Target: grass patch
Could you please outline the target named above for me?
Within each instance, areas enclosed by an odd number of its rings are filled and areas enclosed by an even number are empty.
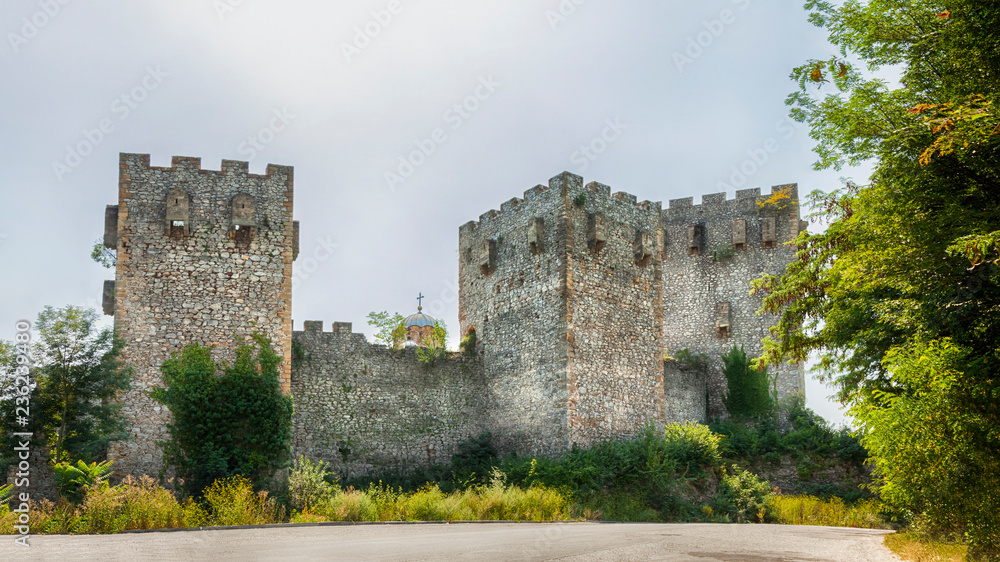
[[[525,489],[515,486],[508,486],[499,478],[491,485],[446,493],[434,484],[413,492],[405,493],[373,485],[367,490],[337,490],[325,501],[292,516],[291,522],[342,521],[484,521],[488,520],[521,521],[563,521],[575,519],[569,498],[559,491],[539,485]]]
[[[884,540],[884,544],[895,554],[904,560],[915,562],[961,562],[966,560],[967,549],[965,545],[940,542],[928,540],[920,537],[916,533],[907,532],[887,535]]]
[[[778,495],[772,497],[768,504],[768,510],[777,523],[792,525],[813,525],[883,529],[891,528],[886,520],[886,508],[880,501],[872,499],[863,500],[850,504],[836,496],[825,499],[809,496],[786,496]]]

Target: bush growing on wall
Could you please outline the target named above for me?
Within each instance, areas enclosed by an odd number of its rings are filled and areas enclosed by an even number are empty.
[[[152,393],[154,399],[168,407],[174,419],[167,427],[171,439],[164,443],[165,464],[174,466],[187,492],[198,495],[214,481],[237,475],[245,476],[259,489],[279,469],[287,465],[290,454],[292,399],[281,392],[278,374],[280,358],[272,348],[269,339],[261,335],[253,335],[256,346],[244,345],[237,349],[233,365],[212,360],[210,348],[194,344],[175,354],[161,366],[167,388],[155,388]]]
[[[737,419],[751,419],[769,417],[774,413],[776,398],[773,389],[774,379],[767,373],[766,369],[758,371],[752,367],[742,346],[738,347],[734,346],[730,351],[722,356],[724,373],[728,384],[728,390],[724,400],[724,404],[731,415]]]

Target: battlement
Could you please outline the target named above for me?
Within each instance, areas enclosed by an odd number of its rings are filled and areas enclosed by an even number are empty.
[[[370,342],[364,333],[353,333],[353,325],[349,322],[333,322],[329,331],[324,331],[324,321],[304,321],[302,331],[292,331],[293,340],[301,342],[309,340],[305,347],[311,353],[318,351],[325,353],[343,353],[345,349],[370,354],[391,353],[400,357],[413,357],[415,362],[416,349],[405,348],[397,350],[390,350],[386,345]],[[457,363],[470,363],[476,360],[459,353],[448,353],[445,361]]]
[[[227,160],[223,159],[219,170],[202,169],[200,157],[172,156],[170,167],[150,166],[150,154],[126,153],[120,153],[120,168],[122,172],[131,171],[135,168],[171,173],[188,174],[240,176],[262,179],[284,176],[291,182],[293,173],[293,167],[284,165],[268,164],[264,174],[249,174],[249,163],[245,161]]]
[[[571,204],[573,198],[579,195],[595,194],[633,205],[642,210],[651,210],[662,206],[661,202],[639,201],[636,196],[625,192],[616,192],[612,195],[610,186],[597,182],[583,183],[583,177],[567,172],[563,172],[549,180],[549,185],[538,185],[524,192],[523,198],[512,198],[501,205],[500,210],[493,209],[481,215],[478,221],[470,221],[459,228],[461,233],[471,232],[501,216],[514,212],[526,202],[533,202],[548,198],[554,199],[561,196],[568,197]]]
[[[668,207],[664,213],[664,218],[675,219],[697,217],[705,215],[711,215],[732,213],[743,214],[752,214],[768,210],[776,214],[780,214],[787,209],[793,209],[797,215],[798,197],[798,184],[787,184],[772,187],[770,194],[762,195],[760,188],[737,190],[734,199],[728,199],[725,192],[702,195],[701,204],[695,206],[693,197],[669,200]],[[780,196],[774,204],[763,204],[769,199],[774,198],[775,194]]]
[[[327,332],[324,331],[324,321],[304,321],[302,331],[293,331],[293,339],[305,334],[319,335],[326,340],[334,339],[338,339],[350,341],[354,343],[369,343],[364,333],[354,333],[350,322],[333,322],[331,326],[331,330]]]

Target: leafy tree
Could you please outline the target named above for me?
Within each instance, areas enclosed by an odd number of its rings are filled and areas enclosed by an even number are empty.
[[[724,404],[731,415],[736,419],[756,419],[768,417],[774,413],[777,392],[773,392],[774,378],[768,374],[766,368],[758,370],[753,367],[742,346],[734,346],[731,350],[722,356],[723,366],[723,372],[726,377],[728,385],[728,391],[724,399]]]
[[[102,266],[110,269],[115,267],[117,262],[116,250],[110,249],[105,246],[102,238],[95,241],[95,242],[92,248],[91,259]]]
[[[256,345],[242,345],[237,349],[235,363],[217,362],[211,357],[211,348],[192,344],[173,354],[161,367],[166,388],[155,388],[151,394],[154,399],[169,408],[174,420],[166,426],[171,439],[163,444],[166,465],[174,466],[179,477],[183,478],[185,490],[197,496],[216,480],[241,475],[251,480],[259,490],[277,470],[286,466],[290,458],[292,399],[281,392],[278,370],[281,359],[272,348],[270,340],[263,335],[253,335]]]
[[[875,170],[868,186],[849,183],[844,189],[811,196],[817,217],[829,223],[825,233],[801,235],[797,242],[798,258],[781,277],[765,276],[755,282],[753,290],[765,296],[763,311],[781,315],[756,365],[805,359],[811,351],[821,352],[820,367],[833,381],[861,427],[862,439],[883,482],[882,495],[921,514],[931,527],[948,527],[967,536],[972,557],[1000,556],[1000,494],[990,492],[1000,477],[995,455],[1000,446],[1000,256],[998,250],[1000,215],[1000,10],[986,3],[963,0],[852,0],[841,4],[809,0],[810,21],[826,29],[840,53],[826,59],[809,61],[792,73],[801,88],[789,97],[793,118],[809,124],[819,158],[817,169],[872,161]],[[888,69],[899,72],[898,84],[867,76],[855,61],[871,70]]]
[[[376,341],[392,349],[397,349],[402,345],[406,338],[405,319],[400,313],[389,314],[388,312],[383,311],[381,312],[371,312],[368,316],[368,324],[376,327],[378,331],[375,336]]]
[[[108,442],[126,438],[124,421],[120,414],[121,405],[114,402],[117,396],[130,387],[130,370],[119,361],[122,344],[110,328],[97,329],[97,312],[73,306],[56,309],[48,305],[39,315],[35,327],[40,335],[30,348],[34,367],[31,374],[35,382],[30,403],[31,423],[27,426],[8,426],[7,431],[43,433],[47,437],[50,456],[54,462],[81,459],[92,462],[106,457]],[[8,342],[0,346],[0,364],[6,375],[0,378],[10,380],[13,366],[13,349]],[[0,406],[7,425],[17,422],[16,399],[8,395]]]

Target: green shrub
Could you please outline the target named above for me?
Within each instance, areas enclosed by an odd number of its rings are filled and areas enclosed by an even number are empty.
[[[760,418],[773,416],[776,403],[776,389],[774,389],[775,379],[764,370],[760,371],[753,368],[742,346],[738,347],[734,346],[730,351],[722,356],[723,366],[723,372],[727,380],[728,390],[724,400],[724,404],[731,415],[738,420]]]
[[[75,466],[67,462],[58,463],[52,466],[57,482],[57,487],[59,494],[76,504],[81,502],[87,489],[93,487],[107,487],[105,479],[112,471],[113,461],[104,461],[99,464],[95,462],[89,465],[80,459]]]
[[[259,489],[263,488],[276,471],[286,466],[290,452],[292,413],[292,399],[281,391],[278,369],[281,360],[266,337],[256,333],[253,337],[256,346],[242,345],[237,349],[234,364],[213,361],[211,348],[193,344],[174,354],[161,367],[167,388],[153,388],[152,398],[169,408],[174,420],[167,425],[170,438],[164,445],[164,464],[175,466],[178,477],[183,478],[184,490],[195,497],[215,481],[237,475],[246,476]]]
[[[734,516],[737,522],[764,522],[767,515],[767,506],[772,494],[769,483],[760,481],[757,476],[734,465],[731,467],[732,473],[724,471],[720,484],[718,498],[720,506],[724,508],[726,512]]]
[[[163,529],[185,527],[184,510],[171,492],[157,485],[156,481],[146,476],[137,481],[128,475],[123,483],[113,487],[93,485],[86,490],[86,495],[77,516],[70,527],[75,533],[114,533],[129,530]]]
[[[476,355],[477,333],[474,329],[470,329],[464,338],[463,337],[459,345],[459,348],[463,355],[473,357]]]
[[[665,443],[668,456],[689,469],[697,469],[705,467],[714,467],[721,460],[719,448],[722,436],[712,432],[708,426],[693,422],[683,424],[673,423],[667,425],[665,429]]]
[[[306,510],[310,506],[314,506],[328,501],[338,488],[334,485],[326,481],[328,472],[326,469],[328,465],[322,461],[315,463],[301,455],[294,463],[289,473],[287,485],[287,499],[289,508],[298,511]]]
[[[447,329],[444,323],[436,320],[430,334],[423,339],[423,346],[416,349],[418,360],[425,366],[430,367],[445,359],[447,355]]]
[[[203,498],[208,510],[209,521],[213,525],[221,526],[244,525],[258,525],[279,523],[283,518],[283,511],[273,499],[267,497],[267,492],[255,492],[249,479],[238,475],[217,481],[204,490]]]

